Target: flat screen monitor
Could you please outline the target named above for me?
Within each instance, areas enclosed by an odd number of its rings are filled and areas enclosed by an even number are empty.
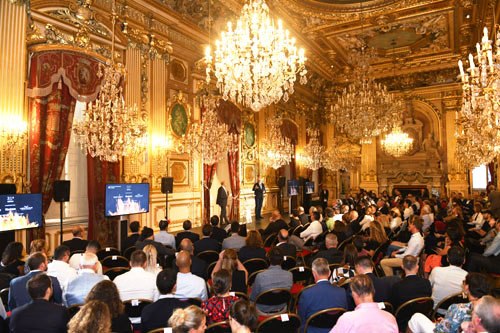
[[[0,195],[0,231],[17,230],[31,228],[37,228],[42,226],[42,194],[12,194],[10,195]]]
[[[298,195],[299,185],[298,180],[288,180],[287,183],[288,196],[294,196]]]
[[[128,215],[133,214],[145,213],[149,211],[149,183],[125,183],[121,184],[106,184],[105,197],[105,214],[107,217]]]
[[[305,182],[306,192],[306,194],[310,194],[314,193],[314,182]]]

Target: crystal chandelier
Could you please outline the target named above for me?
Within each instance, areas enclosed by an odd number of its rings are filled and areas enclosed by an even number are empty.
[[[369,70],[370,66],[369,61],[370,55],[363,49],[360,55],[355,60],[356,64],[353,75],[354,81],[338,95],[332,102],[329,115],[330,120],[334,122],[338,130],[346,135],[350,138],[363,144],[368,144],[372,142],[372,138],[387,132],[396,124],[400,121],[401,116],[400,111],[403,107],[402,101],[387,91],[386,86],[375,82],[369,75]]]
[[[223,96],[224,100],[230,99],[234,102],[239,103],[256,111],[281,100],[288,101],[289,94],[293,94],[297,73],[300,77],[300,83],[304,85],[307,81],[306,76],[304,49],[297,50],[295,43],[295,38],[290,37],[289,31],[283,28],[281,20],[275,25],[269,14],[269,8],[264,0],[250,0],[244,6],[235,28],[233,28],[232,22],[228,22],[227,31],[222,33],[221,39],[216,41],[215,62],[212,67],[212,57],[210,47],[207,48],[205,59],[207,63],[206,80],[210,83],[210,74],[213,70],[217,81],[217,86]]]
[[[283,136],[281,132],[282,119],[278,117],[274,117],[267,122],[266,137],[262,142],[260,146],[260,159],[265,167],[270,167],[274,169],[277,169],[282,166],[290,163],[294,150],[294,146],[289,138]]]
[[[382,148],[386,153],[395,157],[400,157],[408,153],[412,147],[413,143],[413,138],[409,137],[407,133],[403,132],[399,126],[397,126],[381,140],[381,144]]]
[[[499,125],[500,99],[500,31],[496,30],[496,39],[494,48],[488,36],[488,30],[485,26],[481,43],[476,44],[477,55],[474,62],[473,54],[469,54],[469,67],[466,72],[460,59],[458,63],[463,91],[463,102],[461,111],[457,117],[457,137],[456,155],[463,165],[470,168],[491,162],[500,152],[500,129]]]
[[[126,72],[123,64],[114,62],[114,31],[116,20],[115,6],[113,2],[112,17],[112,42],[111,59],[105,66],[101,63],[96,77],[102,80],[98,97],[93,103],[89,103],[83,113],[83,120],[74,122],[73,129],[77,141],[86,153],[103,161],[116,162],[123,156],[138,153],[138,149],[145,148],[144,142],[147,129],[146,114],[140,114],[135,105],[131,108],[126,105],[123,95],[123,89],[121,84]]]
[[[192,153],[202,158],[204,164],[211,165],[227,157],[227,153],[238,150],[238,140],[237,135],[229,133],[229,129],[227,125],[219,121],[216,109],[216,100],[206,98],[204,102],[206,109],[202,115],[202,119],[201,123],[194,123],[184,139],[184,145],[187,152]]]
[[[317,129],[308,128],[306,131],[309,137],[309,141],[304,148],[302,153],[300,157],[303,165],[307,168],[314,171],[322,167],[322,162],[323,156],[325,152],[325,147],[321,145],[319,141],[320,131]]]
[[[335,144],[327,150],[323,156],[322,161],[322,166],[326,169],[333,171],[342,170],[354,170],[360,165],[361,161],[360,157],[355,155],[351,151],[341,149],[337,144]]]

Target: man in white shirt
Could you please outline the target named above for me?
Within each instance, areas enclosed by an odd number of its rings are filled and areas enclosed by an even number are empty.
[[[61,287],[63,291],[66,289],[69,282],[78,276],[75,269],[71,267],[68,263],[70,256],[70,250],[68,246],[64,245],[61,245],[56,248],[54,252],[53,261],[48,264],[47,274],[57,278]]]
[[[191,255],[186,251],[180,251],[177,255],[176,260],[176,264],[179,270],[177,277],[177,281],[176,298],[199,298],[203,300],[207,300],[207,293],[205,281],[201,278],[191,273],[190,269],[191,263]]]
[[[449,296],[458,293],[462,291],[462,284],[468,272],[461,268],[465,260],[464,249],[458,246],[454,246],[449,249],[447,256],[447,259],[450,265],[446,267],[437,267],[433,269],[429,277],[429,280],[433,288],[432,297],[434,301],[434,306],[436,306],[440,301]]]
[[[131,254],[130,264],[131,268],[130,271],[115,277],[114,282],[119,292],[121,300],[123,301],[139,299],[145,299],[153,301],[157,300],[159,295],[156,285],[156,278],[155,274],[145,271],[147,259],[146,254],[141,250],[136,250]]]
[[[411,255],[418,258],[421,252],[424,247],[424,239],[420,233],[423,226],[423,222],[422,218],[418,217],[414,217],[410,222],[408,228],[412,235],[405,249],[406,244],[397,242],[393,242],[394,245],[399,246],[403,246],[402,248],[391,253],[390,258],[386,258],[381,261],[380,264],[386,276],[393,276],[393,267],[401,267],[402,263],[402,259],[407,255]],[[404,252],[400,253],[403,248]]]
[[[78,271],[80,268],[80,263],[84,253],[75,253],[77,254],[73,254],[69,260],[69,266],[73,268]],[[100,245],[98,241],[92,240],[87,245],[85,253],[97,254],[97,253],[100,249]],[[97,274],[102,275],[103,273],[102,266],[99,260],[96,264],[97,268]]]
[[[315,211],[313,213],[312,211],[313,220],[307,228],[307,229],[300,233],[300,238],[302,238],[305,242],[309,239],[312,238],[314,239],[323,232],[323,229],[320,221],[321,215],[319,212]]]
[[[161,220],[159,223],[159,227],[160,231],[154,235],[154,241],[158,242],[166,246],[168,246],[175,250],[176,247],[176,243],[174,235],[171,234],[167,232],[168,224],[169,224],[167,220]]]
[[[410,199],[405,199],[403,203],[404,210],[403,213],[403,219],[404,221],[408,221],[411,216],[415,214],[414,213],[412,206],[411,208],[412,203]]]

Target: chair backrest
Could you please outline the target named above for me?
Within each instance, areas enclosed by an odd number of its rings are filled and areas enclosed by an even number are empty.
[[[298,226],[293,230],[291,234],[296,236],[299,237],[300,233],[305,230],[304,226],[300,225]]]
[[[289,270],[289,272],[291,272],[293,276],[293,282],[298,284],[307,285],[308,285],[313,282],[313,276],[311,268],[310,268],[303,266],[298,266],[300,267],[295,267]]]
[[[205,333],[231,333],[231,328],[228,321],[223,321],[219,322],[211,324],[206,328]]]
[[[297,293],[296,297],[294,297],[292,305],[291,311],[297,312],[298,307],[298,303],[300,299],[302,293],[306,290],[310,288],[314,287],[314,284],[312,284],[303,288]]]
[[[248,278],[247,285],[249,287],[253,284],[257,275],[262,272],[266,270],[264,269],[260,270],[259,270],[250,274]]]
[[[129,271],[130,269],[126,267],[113,267],[115,268],[110,268],[105,271],[104,274],[105,275],[112,281],[118,276]]]
[[[438,303],[434,309],[434,310],[431,317],[432,320],[435,320],[437,315],[437,311],[440,309],[446,310],[448,309],[450,305],[454,304],[463,303],[468,303],[469,301],[467,297],[464,297],[462,293],[456,293],[445,298]]]
[[[422,297],[413,299],[406,302],[399,306],[395,313],[396,320],[397,320],[400,331],[406,331],[407,324],[413,314],[417,313],[421,313],[430,318],[432,314],[433,310],[433,299],[430,297]]]
[[[373,261],[375,265],[378,264],[383,257],[386,250],[390,243],[390,240],[388,240],[380,245],[375,251],[372,257],[372,261]]]
[[[219,253],[215,251],[209,250],[205,251],[204,251],[197,254],[197,257],[203,260],[209,265],[214,262],[217,262],[219,258]]]
[[[137,248],[134,246],[132,246],[128,248],[123,251],[123,256],[129,260],[130,260],[131,255]]]
[[[103,267],[111,268],[120,267],[129,267],[129,260],[126,258],[120,255],[110,255],[112,256],[108,256],[101,260],[101,263]]]
[[[10,284],[10,281],[16,277],[15,275],[8,273],[0,273],[0,290],[6,288],[8,288]]]
[[[213,271],[215,267],[216,263],[217,262],[213,262],[207,266],[207,276],[210,280]]]
[[[256,329],[256,333],[264,333],[275,332],[273,333],[285,332],[290,333],[297,332],[301,325],[301,321],[299,316],[290,312],[285,314],[280,314],[269,317],[261,322]]]
[[[236,296],[241,299],[248,300],[249,300],[249,297],[247,293],[239,292],[230,292],[231,295]]]
[[[153,303],[152,302],[151,300],[141,299],[137,299],[139,300],[131,300],[125,301],[123,302],[125,306],[125,313],[126,313],[128,317],[133,318],[141,317],[142,311],[146,305]]]
[[[320,328],[331,328],[336,325],[338,318],[347,310],[343,308],[329,308],[317,312],[311,315],[307,320],[305,326],[304,332],[306,332],[309,326]]]
[[[186,302],[190,304],[191,305],[195,305],[199,307],[201,307],[202,303],[202,300],[199,298],[189,298],[185,300],[187,301]]]
[[[386,311],[392,314],[394,313],[394,308],[392,304],[388,302],[383,302],[383,306],[382,310]]]
[[[9,290],[11,289],[7,288],[4,288],[0,290],[0,297],[3,304],[6,310],[8,308],[8,304]]]
[[[340,251],[342,251],[346,245],[352,242],[352,240],[353,236],[352,236],[350,237],[349,237],[343,241],[339,244],[338,249]]]
[[[269,265],[267,261],[261,258],[254,258],[252,259],[246,260],[243,264],[249,275],[250,275],[255,272],[260,270],[267,269]]]
[[[277,233],[274,233],[266,237],[266,239],[264,241],[264,247],[272,247],[277,240]]]
[[[326,230],[315,238],[314,241],[316,244],[321,243],[325,241],[326,236],[329,232],[330,231]]]
[[[98,251],[97,254],[99,260],[103,260],[105,258],[109,256],[121,256],[121,252],[116,248],[112,247],[107,247]]]
[[[283,261],[281,265],[281,268],[284,270],[288,270],[293,268],[296,267],[297,263],[297,261],[294,257],[288,256],[284,256]]]
[[[286,303],[288,307],[292,298],[292,296],[289,290],[284,288],[274,288],[263,292],[256,296],[255,304],[269,305],[271,306],[276,305],[280,305]]]
[[[71,318],[78,313],[80,309],[84,304],[74,304],[67,308],[69,315],[70,319]]]

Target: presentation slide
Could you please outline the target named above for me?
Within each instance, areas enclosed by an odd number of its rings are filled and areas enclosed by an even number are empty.
[[[149,211],[149,183],[144,183],[130,184],[106,184],[105,201],[106,201],[105,208],[105,215],[109,217],[114,216],[118,216],[142,213],[145,213]]]
[[[287,182],[288,196],[298,196],[299,186],[298,180],[288,180]]]
[[[314,182],[305,182],[306,192],[306,194],[310,194],[314,193]]]
[[[42,194],[14,194],[12,195],[0,195],[0,231],[6,231],[40,227],[42,224]]]

